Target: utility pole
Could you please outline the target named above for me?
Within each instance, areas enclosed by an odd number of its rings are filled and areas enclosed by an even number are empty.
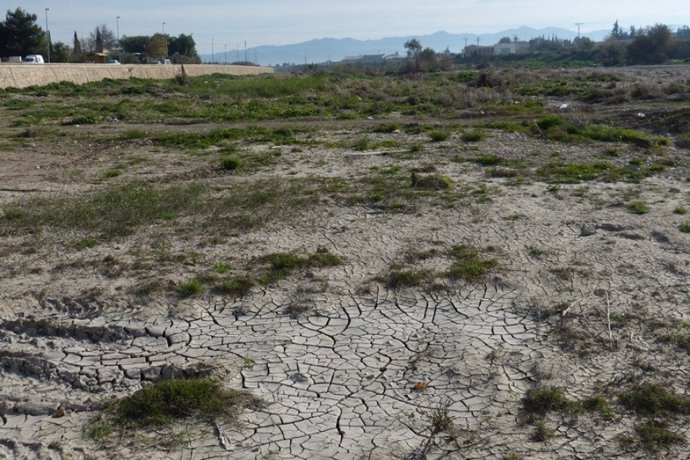
[[[50,63],[51,61],[51,39],[48,20],[48,13],[50,10],[49,8],[45,8],[45,20],[46,24],[47,42],[47,62]]]
[[[577,38],[579,39],[581,34],[581,26],[585,24],[586,23],[579,22],[574,24],[576,25],[578,30],[577,34]]]
[[[212,41],[212,58],[211,62],[212,64],[215,63],[215,39],[213,36]]]
[[[168,50],[169,52],[168,45],[168,41],[165,35],[165,28],[166,22],[162,22],[162,27],[163,37],[165,40],[165,54],[163,62],[165,64],[168,57]]]
[[[119,53],[119,59],[118,59],[121,63],[122,59],[122,48],[120,42],[120,33],[119,24],[120,16],[116,16],[116,24],[117,38]]]
[[[224,47],[224,64],[228,65],[227,64],[228,62],[227,59],[227,44],[225,44]]]
[[[244,44],[245,63],[248,62],[247,51],[247,42],[245,39]]]

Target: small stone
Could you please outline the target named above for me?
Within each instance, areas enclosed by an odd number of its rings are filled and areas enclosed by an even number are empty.
[[[597,229],[592,226],[588,225],[584,225],[581,229],[581,231],[580,235],[584,237],[592,236],[593,235],[597,233]]]

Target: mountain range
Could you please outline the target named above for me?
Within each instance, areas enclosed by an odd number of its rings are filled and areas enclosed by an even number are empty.
[[[322,38],[295,44],[283,45],[268,45],[248,48],[246,52],[247,60],[262,65],[277,65],[285,63],[293,64],[308,63],[337,62],[347,57],[360,55],[404,53],[404,43],[412,38],[418,39],[424,47],[429,47],[440,53],[447,49],[455,53],[461,52],[466,45],[476,44],[485,45],[493,45],[503,37],[516,37],[520,40],[527,40],[538,37],[568,39],[572,40],[577,37],[577,33],[568,29],[551,27],[539,29],[522,27],[493,33],[480,34],[450,33],[441,31],[428,35],[389,37],[373,40],[361,40],[350,38]],[[596,41],[603,40],[610,35],[610,30],[591,31],[581,35]],[[214,55],[201,55],[203,62],[224,62],[226,55],[222,52]],[[228,62],[245,59],[245,50],[234,50],[227,53]]]

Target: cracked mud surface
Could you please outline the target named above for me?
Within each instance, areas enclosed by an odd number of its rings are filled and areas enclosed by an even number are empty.
[[[21,159],[12,148],[0,154],[10,167],[1,171],[0,207],[8,208],[28,194],[87,193],[103,185],[92,180],[126,151],[150,158],[112,181],[144,179],[159,183],[201,182],[222,191],[244,181],[316,176],[355,180],[398,166],[406,188],[411,169],[430,164],[452,180],[456,198],[438,201],[441,192],[428,192],[403,211],[348,200],[349,191],[326,194],[292,219],[216,237],[200,227],[157,222],[128,236],[77,249],[65,239],[6,233],[1,250],[0,335],[0,457],[15,458],[501,458],[512,454],[532,458],[686,458],[685,446],[656,453],[622,446],[620,438],[633,432],[637,418],[619,407],[613,419],[595,413],[576,416],[547,415],[545,421],[555,434],[544,443],[531,439],[533,427],[521,420],[521,401],[528,389],[547,385],[561,387],[575,400],[603,393],[615,405],[617,392],[635,378],[661,380],[680,393],[687,392],[688,353],[658,339],[690,316],[690,236],[677,230],[685,218],[672,211],[690,204],[687,152],[670,146],[663,154],[677,159],[675,166],[636,183],[591,181],[552,188],[538,177],[519,184],[487,175],[485,167],[456,159],[484,154],[545,164],[556,149],[564,159],[594,158],[606,148],[597,144],[571,145],[490,130],[486,139],[469,146],[454,136],[413,157],[355,151],[347,147],[312,146],[294,150],[264,143],[246,149],[282,151],[274,165],[236,174],[216,170],[210,157],[157,149],[147,145],[103,145],[76,141],[74,155],[40,138]],[[184,440],[163,445],[127,436],[100,445],[82,434],[104,404],[162,379],[191,377],[211,374],[229,388],[249,390],[266,401],[265,407],[243,413],[238,421],[182,428]],[[310,254],[324,249],[343,258],[341,266],[300,269],[279,280],[255,286],[244,296],[220,295],[211,290],[183,299],[168,287],[205,273],[219,261],[229,261],[233,272],[251,271],[255,258],[270,253]],[[499,263],[489,274],[469,281],[444,275],[452,261],[447,251],[460,243],[477,247]],[[435,285],[391,287],[385,275],[398,268],[436,273]],[[355,122],[347,130],[320,126],[303,137],[351,140],[361,135]],[[446,407],[455,429],[430,438],[429,416],[440,407]],[[427,142],[425,134],[396,133],[374,135],[406,144]],[[649,204],[650,212],[636,216],[625,207],[632,196]],[[690,428],[683,419],[675,419],[673,430],[688,437]],[[641,155],[634,147],[617,145],[625,159]],[[143,296],[140,287],[154,280],[164,286]],[[79,180],[67,179],[74,169],[80,169]]]

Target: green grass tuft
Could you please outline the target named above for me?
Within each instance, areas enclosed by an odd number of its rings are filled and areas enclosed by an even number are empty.
[[[261,401],[248,393],[223,389],[219,383],[206,379],[190,379],[186,380],[167,380],[146,387],[114,404],[114,411],[117,420],[137,426],[145,427],[164,426],[186,418],[196,418],[209,421],[222,416],[235,416],[242,408],[253,407],[260,407]]]
[[[498,262],[493,259],[482,258],[478,249],[471,246],[463,245],[456,245],[451,249],[450,254],[454,259],[448,274],[452,278],[471,280],[475,280],[483,277],[491,270],[498,266]]]
[[[639,414],[652,416],[675,415],[681,414],[686,415],[690,414],[690,397],[669,392],[666,388],[657,383],[644,383],[635,386],[628,391],[620,395],[619,400],[624,407]]]
[[[626,205],[626,209],[631,213],[639,215],[645,214],[649,212],[649,206],[643,201],[637,200],[633,200]]]
[[[176,289],[179,295],[186,298],[187,297],[195,296],[201,294],[204,290],[203,285],[200,280],[195,278],[191,280],[184,282],[178,285]]]

